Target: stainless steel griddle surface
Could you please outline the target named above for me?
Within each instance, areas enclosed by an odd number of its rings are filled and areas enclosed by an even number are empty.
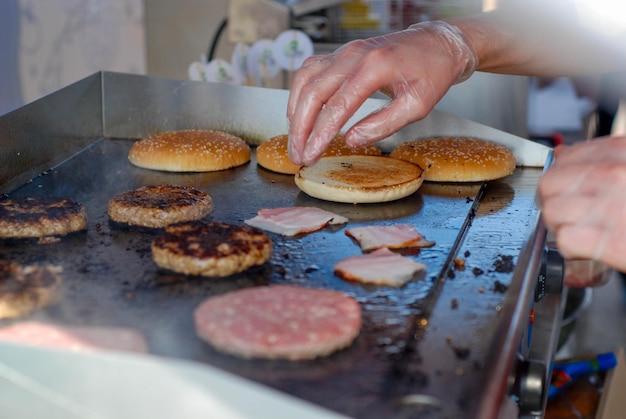
[[[73,325],[129,326],[147,338],[153,361],[166,358],[189,360],[209,375],[209,364],[352,417],[373,418],[390,417],[451,418],[480,417],[484,411],[496,412],[509,397],[507,386],[518,350],[525,350],[523,335],[543,250],[538,212],[534,200],[536,185],[550,152],[547,147],[459,117],[436,111],[379,143],[385,153],[401,142],[433,136],[474,136],[510,147],[520,167],[510,177],[484,185],[456,186],[451,192],[440,185],[424,184],[417,193],[401,201],[377,205],[336,204],[309,198],[296,188],[291,177],[262,170],[253,160],[245,166],[224,172],[183,174],[151,171],[132,166],[126,157],[133,140],[163,131],[182,129],[218,129],[237,134],[253,145],[285,132],[288,91],[100,72],[0,118],[0,192],[16,195],[44,195],[69,196],[87,206],[89,230],[43,246],[35,241],[0,240],[0,257],[23,263],[52,263],[64,267],[63,299],[55,306],[34,314],[31,319]],[[158,232],[110,224],[106,213],[108,201],[114,194],[146,184],[188,184],[211,193],[216,205],[209,219],[239,224],[262,208],[314,204],[350,218],[349,226],[410,222],[436,246],[410,256],[427,265],[427,273],[399,289],[347,283],[333,275],[333,265],[342,258],[360,253],[360,249],[344,234],[344,225],[291,239],[272,235],[274,253],[269,263],[239,275],[221,279],[191,278],[158,269],[151,260],[150,243]],[[276,283],[328,288],[351,294],[362,304],[364,324],[360,335],[352,347],[325,358],[299,363],[239,359],[218,353],[194,335],[192,312],[203,299],[236,289]],[[384,100],[368,99],[347,125],[388,103]],[[50,365],[50,375],[59,365],[47,364],[49,349],[42,359],[27,359],[28,365]],[[452,257],[465,258],[465,269],[452,269]],[[142,396],[150,392],[150,384],[135,391]]]
[[[73,234],[53,244],[39,244],[30,240],[9,240],[0,242],[0,257],[25,263],[56,264],[64,267],[63,299],[58,305],[34,314],[32,319],[75,325],[127,326],[141,332],[148,340],[151,354],[186,359],[211,364],[353,417],[382,417],[391,413],[399,417],[410,417],[417,411],[400,409],[397,401],[406,394],[428,393],[428,388],[441,385],[440,380],[458,382],[479,380],[488,342],[472,343],[470,336],[480,337],[479,327],[474,331],[455,329],[462,345],[454,346],[447,335],[430,347],[420,348],[419,327],[436,304],[443,304],[450,315],[466,312],[479,318],[479,313],[492,312],[506,291],[493,289],[494,281],[500,281],[506,289],[512,271],[496,271],[493,266],[500,254],[516,256],[523,244],[533,207],[528,195],[512,210],[510,206],[516,195],[507,182],[494,182],[475,215],[480,184],[457,187],[452,196],[438,196],[442,189],[430,184],[411,196],[396,202],[367,205],[337,204],[310,198],[297,189],[291,176],[276,174],[257,166],[256,160],[236,169],[211,173],[167,173],[133,167],[126,158],[133,140],[100,138],[77,155],[13,191],[10,196],[27,195],[70,196],[85,205],[88,215],[88,232]],[[400,223],[413,223],[426,238],[437,242],[435,246],[410,256],[427,265],[427,273],[401,288],[366,286],[341,280],[333,274],[333,265],[343,258],[361,253],[360,248],[345,235],[343,225],[295,238],[285,238],[272,234],[273,254],[268,264],[228,278],[188,277],[159,269],[151,260],[150,241],[160,232],[111,224],[106,215],[108,200],[116,193],[148,184],[187,184],[210,193],[214,200],[214,212],[206,218],[240,225],[262,208],[311,205],[327,209],[349,218],[349,226]],[[242,360],[216,352],[195,336],[192,313],[203,299],[240,288],[278,283],[334,289],[352,295],[362,304],[364,321],[361,335],[351,347],[324,359],[297,363],[278,361]],[[466,250],[467,270],[447,272],[445,264],[470,213],[474,222],[488,233],[469,240],[472,251]],[[444,279],[475,291],[470,295],[455,295],[442,303],[438,297]],[[435,414],[452,418],[468,402],[454,399],[448,407],[438,407]],[[511,181],[526,181],[532,187],[540,171],[520,168]],[[517,225],[494,225],[503,222],[496,213],[509,214],[521,211]],[[450,308],[450,299],[458,299],[462,309]],[[458,375],[459,364],[468,370],[464,377]],[[472,266],[483,270],[485,276],[472,271]]]

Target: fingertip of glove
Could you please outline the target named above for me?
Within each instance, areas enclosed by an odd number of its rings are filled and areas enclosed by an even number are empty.
[[[288,137],[288,142],[287,153],[288,157],[293,163],[298,164],[302,164],[302,157],[300,153],[295,146],[294,142],[291,137]]]

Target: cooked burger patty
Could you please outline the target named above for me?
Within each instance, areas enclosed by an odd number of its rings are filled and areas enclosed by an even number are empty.
[[[87,229],[86,213],[83,206],[69,198],[60,198],[36,196],[32,197],[8,198],[0,199],[0,238],[24,238],[43,237],[57,235],[63,235]]]
[[[259,229],[247,226],[239,226],[218,222],[191,221],[173,224],[167,227],[165,233],[154,240],[151,247],[154,261],[158,266],[188,275],[197,275],[213,277],[222,277],[241,272],[255,265],[260,265],[266,262],[271,256],[272,244],[270,238]]]
[[[195,325],[198,336],[222,352],[246,358],[261,358],[297,360],[305,360],[328,355],[338,350],[348,347],[358,335],[361,327],[361,309],[359,304],[354,298],[336,291],[285,285],[276,285],[247,288],[207,299],[194,312]]]
[[[61,282],[60,272],[62,271],[61,267],[53,266],[23,266],[14,262],[0,260],[0,319],[23,317],[30,315],[34,311],[45,307],[58,301]]]
[[[109,202],[108,213],[111,220],[122,223],[152,228],[160,228],[176,222],[198,220],[211,213],[213,206],[212,197],[207,193],[188,186],[160,185],[149,185],[115,195]]]

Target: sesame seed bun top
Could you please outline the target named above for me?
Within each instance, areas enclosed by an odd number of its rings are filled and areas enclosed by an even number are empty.
[[[324,153],[322,157],[337,156],[360,155],[380,156],[382,153],[380,149],[374,144],[365,145],[356,147],[349,147],[345,142],[344,134],[337,134],[333,139]]]
[[[288,135],[279,135],[262,142],[256,149],[256,153],[257,163],[266,169],[276,172],[286,174],[295,174],[301,166],[294,163],[289,159],[288,152]]]
[[[156,170],[179,172],[200,172],[224,170],[246,164],[250,159],[250,148],[241,138],[222,131],[206,130],[181,130],[160,133],[137,141],[131,148],[128,156],[131,163],[139,167]]]
[[[300,167],[290,160],[288,154],[288,136],[284,134],[270,138],[259,145],[256,150],[257,163],[266,169],[285,174],[295,174]],[[378,156],[382,154],[381,150],[374,144],[361,146],[353,148],[346,146],[343,134],[338,134],[333,139],[324,153],[323,157],[333,156],[356,155],[371,155]]]
[[[515,158],[512,152],[505,147],[488,141],[473,138],[455,137],[441,137],[421,139],[401,144],[391,152],[390,157],[408,161],[418,165],[424,169],[424,177],[425,181],[444,182],[479,182],[498,179],[512,174],[516,166]]]

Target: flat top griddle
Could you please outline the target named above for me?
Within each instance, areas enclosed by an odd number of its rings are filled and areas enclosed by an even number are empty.
[[[452,185],[424,184],[415,194],[396,202],[360,205],[331,203],[306,196],[295,185],[292,177],[271,172],[258,166],[255,159],[241,167],[213,173],[169,173],[138,168],[128,163],[127,154],[134,140],[155,130],[198,128],[222,129],[239,134],[253,143],[254,131],[246,130],[245,123],[260,129],[253,121],[263,119],[273,92],[251,90],[253,96],[242,102],[240,90],[231,91],[222,86],[183,83],[104,74],[102,79],[89,79],[46,101],[0,121],[1,129],[36,139],[32,144],[19,142],[18,134],[5,144],[7,153],[0,157],[9,163],[0,175],[4,185],[12,185],[9,196],[30,195],[70,196],[87,207],[88,231],[67,236],[57,243],[41,245],[34,240],[1,240],[0,257],[24,263],[49,263],[64,266],[63,300],[57,305],[34,314],[32,319],[72,325],[125,326],[143,333],[153,355],[211,365],[352,417],[470,417],[476,403],[489,397],[498,405],[504,396],[485,394],[485,379],[493,372],[494,346],[499,343],[501,327],[510,327],[508,309],[521,297],[507,292],[509,286],[519,290],[527,267],[517,263],[525,254],[539,215],[533,199],[542,167],[519,167],[510,177],[486,184]],[[106,214],[108,200],[116,193],[149,184],[186,184],[211,193],[215,209],[206,219],[241,224],[262,208],[310,205],[333,211],[350,219],[348,226],[410,223],[436,245],[409,256],[427,265],[426,273],[400,288],[366,286],[341,280],[333,274],[333,264],[344,258],[362,253],[359,247],[345,235],[344,225],[289,239],[272,234],[273,255],[267,264],[227,278],[189,277],[160,269],[153,263],[149,245],[159,231],[112,224]],[[205,298],[241,288],[281,283],[334,289],[356,297],[363,309],[363,331],[351,347],[325,358],[304,362],[245,360],[218,353],[195,336],[192,312]],[[79,116],[51,121],[44,109],[67,106]],[[243,120],[222,120],[237,104],[243,113]],[[485,136],[511,141],[508,135],[488,128]],[[222,102],[209,99],[213,90],[228,93]],[[465,259],[465,268],[454,268],[453,258]],[[272,126],[260,136],[285,129]],[[522,143],[514,149],[521,154],[528,146]],[[250,102],[256,105],[257,113],[249,114]],[[215,119],[208,125],[201,122],[201,118]],[[93,128],[100,116],[103,127]],[[154,122],[161,117],[159,129]],[[93,135],[101,129],[105,135]]]
[[[355,417],[381,417],[407,392],[419,392],[427,385],[427,374],[413,372],[410,367],[420,343],[413,336],[416,322],[425,317],[436,300],[433,289],[442,275],[448,275],[445,264],[472,210],[481,185],[458,186],[459,196],[454,198],[417,193],[397,202],[365,205],[337,204],[308,197],[296,187],[291,176],[273,173],[258,166],[254,160],[242,167],[220,172],[183,174],[153,171],[132,166],[126,158],[133,141],[102,138],[76,156],[13,192],[10,196],[29,195],[69,196],[86,205],[89,223],[88,232],[69,235],[56,243],[39,245],[33,240],[9,240],[0,242],[0,257],[28,264],[59,264],[64,268],[63,299],[57,306],[35,313],[31,319],[72,325],[123,326],[138,330],[148,339],[151,354],[192,360],[216,366]],[[423,249],[413,258],[427,264],[427,273],[400,288],[361,285],[341,280],[333,274],[333,265],[341,259],[361,253],[360,248],[344,234],[344,227],[332,228],[294,238],[285,238],[271,233],[274,254],[268,264],[228,278],[189,277],[160,269],[151,260],[150,243],[161,231],[120,225],[109,221],[106,212],[108,200],[117,193],[148,184],[171,184],[190,185],[210,193],[214,200],[214,211],[207,219],[239,224],[255,215],[258,209],[288,206],[315,206],[333,211],[350,219],[349,226],[412,223],[426,238],[437,241],[433,248]],[[192,313],[204,298],[241,288],[279,283],[333,289],[352,295],[362,304],[364,320],[362,333],[353,346],[330,357],[308,362],[244,360],[218,353],[195,336]],[[459,361],[470,357],[471,347],[451,348]],[[487,273],[505,286],[511,271]],[[482,272],[493,270],[494,259],[479,263]],[[512,246],[501,253],[513,257],[518,250]],[[473,266],[472,257],[468,255],[468,270]],[[426,190],[437,191],[437,185],[429,185]],[[489,283],[474,273],[476,281]],[[484,293],[494,293],[486,283]],[[474,299],[481,300],[477,290]]]

